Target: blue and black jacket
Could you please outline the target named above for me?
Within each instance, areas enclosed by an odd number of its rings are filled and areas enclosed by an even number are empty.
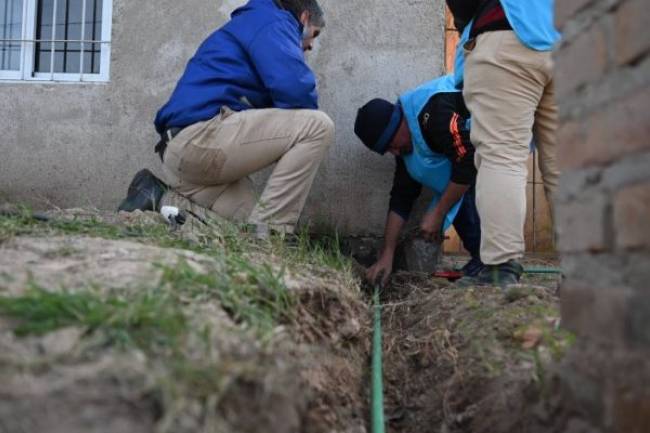
[[[477,172],[474,163],[475,150],[470,140],[469,120],[470,116],[460,91],[452,89],[453,78],[445,75],[401,96],[400,100],[407,119],[414,145],[414,153],[403,157],[396,157],[396,166],[389,208],[404,219],[408,219],[414,204],[421,192],[423,184],[430,188],[434,194],[433,205],[445,190],[449,181],[460,184],[471,185],[475,184]],[[439,158],[434,172],[424,173],[421,179],[417,179],[418,166],[423,165],[426,169],[427,163],[418,164],[416,160],[419,153],[425,158],[427,153],[433,158]],[[445,226],[449,226],[453,222],[455,214],[458,210],[458,204],[448,216]],[[449,83],[447,87],[441,85]]]
[[[315,76],[305,61],[302,45],[303,27],[296,17],[272,0],[250,0],[247,4],[232,12],[231,20],[206,39],[189,62],[170,99],[158,112],[155,122],[158,133],[169,127],[183,127],[212,118],[217,115],[224,105],[236,111],[257,108],[318,109],[318,101]]]

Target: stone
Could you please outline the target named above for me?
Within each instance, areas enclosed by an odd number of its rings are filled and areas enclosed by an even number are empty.
[[[442,250],[442,245],[439,243],[429,242],[419,238],[404,240],[397,249],[396,256],[396,268],[403,269],[410,272],[433,273],[436,271],[441,258]]]
[[[580,336],[600,341],[621,341],[625,338],[626,322],[626,317],[629,312],[628,305],[632,292],[627,288],[595,289],[574,280],[567,280],[561,286],[561,311],[563,326]]]
[[[648,22],[650,22],[650,11],[647,0],[628,0],[622,4],[615,12],[615,54],[616,60],[619,65],[626,65],[630,63],[637,62],[640,56],[646,55],[650,47],[650,38],[647,29]]]
[[[607,198],[604,193],[586,195],[558,206],[555,212],[559,243],[559,250],[564,253],[585,251],[598,252],[606,251],[609,247],[606,234],[607,228]]]
[[[556,26],[561,29],[567,21],[572,18],[582,9],[594,0],[562,0],[555,3],[556,9],[555,13],[556,21]]]
[[[616,247],[623,250],[638,249],[650,249],[650,227],[647,225],[650,220],[650,182],[641,184],[633,185],[624,188],[616,194],[613,204],[614,220],[614,224],[616,228]]]
[[[569,96],[582,86],[595,82],[605,73],[608,64],[607,43],[607,37],[602,23],[598,22],[592,25],[589,31],[580,33],[575,40],[570,41],[559,50],[556,62],[556,73],[555,80],[558,98]]]

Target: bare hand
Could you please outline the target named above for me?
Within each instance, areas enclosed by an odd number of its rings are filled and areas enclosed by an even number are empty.
[[[420,227],[420,232],[423,239],[430,242],[442,242],[443,238],[442,230],[444,217],[445,216],[441,217],[434,211],[425,214],[422,220]]]
[[[379,283],[383,286],[387,286],[386,285],[392,272],[393,262],[393,257],[389,255],[382,254],[379,260],[366,271],[366,278],[370,283],[374,285]]]

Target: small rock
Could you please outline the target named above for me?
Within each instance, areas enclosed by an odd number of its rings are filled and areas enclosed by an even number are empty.
[[[356,318],[352,318],[346,322],[340,329],[341,336],[345,339],[351,339],[356,337],[361,331],[361,325]]]
[[[55,331],[50,333],[43,337],[39,344],[40,348],[45,355],[54,356],[62,355],[71,351],[76,345],[80,339],[83,333],[83,329],[70,327]]]

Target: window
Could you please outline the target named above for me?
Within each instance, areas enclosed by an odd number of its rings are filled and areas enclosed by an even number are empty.
[[[0,79],[11,80],[42,81],[108,81],[109,77],[111,23],[112,9],[111,0],[0,0]]]

